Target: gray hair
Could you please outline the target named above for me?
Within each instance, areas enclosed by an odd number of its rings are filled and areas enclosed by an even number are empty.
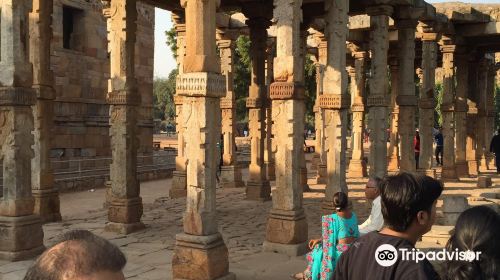
[[[381,185],[382,179],[380,177],[376,176],[370,176],[369,178],[369,182],[370,180],[374,182],[376,187],[379,188],[380,188],[380,183]]]

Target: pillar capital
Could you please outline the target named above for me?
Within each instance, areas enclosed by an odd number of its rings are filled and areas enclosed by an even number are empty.
[[[366,8],[366,13],[370,16],[379,16],[381,15],[390,16],[392,15],[394,11],[393,7],[389,5],[385,5],[381,4],[381,5],[370,6]]]
[[[368,52],[364,51],[357,51],[352,53],[353,57],[357,60],[363,60],[367,58],[368,58]]]
[[[441,36],[439,33],[426,32],[422,32],[424,33],[421,33],[421,40],[424,42],[430,42],[428,41],[434,42],[438,42],[440,40]]]

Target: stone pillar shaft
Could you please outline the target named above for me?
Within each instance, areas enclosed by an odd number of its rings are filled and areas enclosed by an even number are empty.
[[[487,148],[489,151],[489,141],[486,140],[487,116],[487,108],[488,106],[486,102],[487,101],[488,89],[488,63],[486,59],[482,58],[480,62],[480,65],[478,73],[478,111],[477,134],[477,145],[476,156],[479,166],[479,171],[483,172],[487,170],[486,154]]]
[[[326,19],[325,36],[327,40],[328,50],[326,70],[323,82],[323,94],[320,98],[320,106],[324,111],[326,146],[325,148],[327,160],[327,180],[323,205],[323,209],[331,213],[335,211],[333,203],[333,195],[337,192],[343,192],[347,194],[346,173],[346,157],[345,152],[347,149],[347,109],[350,105],[350,98],[347,94],[346,47],[346,42],[348,30],[347,25],[348,20],[349,2],[346,0],[331,1],[326,6],[328,9]]]
[[[457,79],[455,115],[455,126],[456,164],[455,162],[457,177],[467,176],[469,175],[466,157],[467,123],[467,105],[468,83],[468,56],[463,54],[457,55],[456,64],[456,73]]]
[[[183,233],[176,234],[176,245],[172,262],[173,279],[209,280],[222,278],[227,279],[234,279],[234,275],[229,273],[228,251],[218,230],[218,225],[216,217],[216,175],[220,150],[216,147],[221,135],[221,117],[220,98],[226,96],[226,77],[220,74],[220,61],[216,54],[216,27],[215,20],[218,1],[214,0],[184,0],[180,3],[185,10],[186,18],[186,50],[184,61],[183,73],[178,76],[176,82],[176,93],[183,97],[182,114],[182,124],[185,134],[185,155],[188,160],[186,169],[187,187],[186,208],[183,221]]]
[[[53,101],[55,94],[53,86],[54,80],[50,64],[50,44],[52,36],[52,24],[53,0],[44,1],[38,0],[33,2],[33,10],[30,16],[31,33],[30,36],[30,59],[33,65],[33,87],[36,92],[37,98],[35,106],[33,106],[34,118],[34,133],[35,137],[34,152],[34,157],[32,161],[32,190],[35,201],[34,213],[39,215],[44,222],[61,221],[59,197],[57,189],[54,188],[54,179],[49,157],[51,145],[50,144],[52,124],[54,115]]]
[[[104,13],[111,15],[108,27],[110,55],[110,79],[108,85],[108,93],[107,100],[110,105],[110,130],[112,153],[112,162],[110,168],[111,190],[108,212],[109,223],[105,226],[107,230],[127,234],[144,227],[141,221],[142,211],[142,200],[140,196],[140,188],[137,176],[137,150],[139,145],[137,124],[138,108],[141,99],[137,89],[137,83],[135,75],[135,48],[137,25],[137,9],[135,0],[126,0],[123,4],[116,1],[111,1],[109,11]]]
[[[437,61],[437,33],[424,33],[422,39],[422,62],[421,67],[422,71],[421,76],[419,108],[419,120],[420,142],[421,151],[420,154],[420,168],[424,169],[427,174],[431,170],[432,166],[434,152],[433,149],[434,138],[432,132],[432,128],[434,125],[434,116],[435,100],[434,96],[435,84],[435,72]]]
[[[325,184],[327,181],[327,164],[325,148],[326,148],[325,137],[325,130],[324,109],[319,106],[319,100],[323,92],[323,83],[325,74],[327,59],[327,42],[325,41],[323,36],[319,39],[321,40],[318,46],[318,65],[316,69],[317,81],[317,88],[315,110],[315,121],[316,137],[315,152],[318,156],[317,170],[317,174],[315,180],[317,184]]]
[[[466,157],[468,172],[468,176],[478,176],[478,165],[476,157],[477,133],[476,128],[478,119],[478,115],[477,84],[477,78],[478,74],[477,71],[469,71],[468,74],[467,110],[466,123],[466,131],[467,135],[466,142]],[[468,69],[477,69],[478,67],[477,63],[473,61],[469,61]]]
[[[363,101],[365,93],[365,83],[366,77],[365,72],[365,68],[367,53],[365,52],[357,52],[353,54],[355,59],[354,67],[349,73],[351,80],[351,93],[353,102],[351,105],[353,124],[353,131],[352,135],[353,139],[352,156],[349,166],[348,176],[351,177],[358,178],[367,176],[366,163],[364,159],[363,135],[364,127],[364,103]]]
[[[485,146],[486,144],[486,152],[487,156],[486,157],[488,169],[495,169],[495,162],[494,155],[489,152],[489,146],[492,139],[494,135],[495,129],[495,119],[496,111],[494,99],[495,95],[496,87],[495,88],[496,82],[496,68],[494,65],[490,65],[488,72],[487,92],[486,101],[486,111],[487,109],[486,116],[487,117],[486,124],[486,133],[485,137],[486,141]]]
[[[272,108],[270,100],[270,86],[273,81],[273,62],[275,54],[275,45],[274,40],[267,49],[266,68],[266,87],[267,91],[266,114],[265,118],[266,120],[266,133],[265,146],[264,161],[266,169],[267,181],[275,181],[275,164],[274,155],[272,151]]]
[[[0,33],[2,37],[0,41],[0,141],[0,159],[3,163],[3,188],[0,199],[0,253],[0,259],[14,261],[28,259],[44,251],[43,242],[43,232],[39,216],[34,214],[34,201],[31,188],[31,172],[34,140],[32,132],[34,128],[34,120],[31,106],[35,104],[36,92],[32,89],[33,79],[32,65],[29,60],[30,49],[29,44],[30,37],[29,32],[30,27],[29,14],[32,10],[32,0],[5,0],[0,2]]]
[[[250,29],[250,41],[251,39],[250,53],[252,65],[251,78],[251,83],[249,89],[249,96],[247,99],[246,105],[249,110],[249,130],[251,150],[251,155],[249,169],[249,178],[247,183],[246,198],[252,200],[269,200],[271,190],[269,182],[266,177],[264,165],[264,143],[266,136],[265,109],[265,105],[267,97],[267,92],[265,84],[265,65],[267,41],[267,28],[269,24],[268,20],[261,18],[252,18],[246,21]]]
[[[417,100],[415,93],[415,68],[414,64],[415,56],[415,31],[417,20],[406,19],[404,20],[397,20],[396,24],[398,28],[398,41],[399,47],[398,56],[399,66],[398,89],[398,96],[396,100],[399,107],[398,127],[400,139],[400,147],[401,151],[400,158],[400,171],[415,172],[416,170],[414,145],[415,129],[415,119]]]
[[[386,112],[388,104],[387,99],[388,78],[387,77],[387,58],[389,46],[389,36],[388,32],[389,22],[389,17],[392,13],[392,7],[382,5],[368,8],[367,12],[370,16],[371,35],[370,46],[372,58],[371,63],[370,94],[367,100],[367,105],[369,108],[369,118],[368,123],[371,130],[370,135],[371,142],[369,163],[370,165],[370,175],[374,176],[383,177],[387,172],[386,120],[387,116]]]
[[[391,111],[390,116],[389,143],[388,154],[388,171],[392,173],[396,173],[399,171],[400,159],[399,134],[399,130],[398,126],[399,122],[399,106],[396,101],[398,96],[399,88],[398,89],[399,81],[399,65],[397,59],[390,59],[390,66],[391,88],[390,107]]]
[[[304,75],[303,60],[301,56],[300,25],[302,14],[302,0],[274,0],[274,17],[276,21],[277,43],[277,55],[274,61],[274,74],[275,82],[271,84],[270,93],[273,109],[273,151],[275,151],[276,169],[276,188],[272,194],[273,205],[267,225],[266,238],[264,245],[264,250],[278,252],[291,255],[300,255],[306,252],[306,247],[308,226],[302,206],[302,190],[300,169],[304,138],[303,132],[305,111],[302,80]]]
[[[443,103],[441,107],[443,119],[442,132],[444,140],[443,147],[443,159],[442,178],[447,179],[456,179],[457,177],[455,166],[455,127],[454,123],[455,99],[455,89],[454,78],[455,80],[454,59],[455,45],[442,45],[441,48],[443,59],[443,70],[444,74],[443,79]]]

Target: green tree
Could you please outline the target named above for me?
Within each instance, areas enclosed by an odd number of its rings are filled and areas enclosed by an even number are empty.
[[[167,39],[166,43],[170,48],[172,52],[174,59],[178,58],[177,57],[177,33],[174,27],[170,28],[172,29],[165,31]]]
[[[316,84],[316,67],[311,59],[310,54],[307,53],[305,63],[304,81],[305,91],[305,102],[306,110],[305,121],[305,125],[307,129],[312,129],[315,127],[314,122],[315,115],[314,117],[313,107],[315,102],[317,85]]]
[[[153,82],[153,118],[162,120],[169,124],[175,124],[175,105],[173,99],[174,93],[175,95],[176,77],[179,70],[175,69],[170,72],[170,73],[167,79],[161,78],[155,78]]]
[[[435,126],[441,127],[442,125],[443,120],[442,117],[441,107],[443,100],[443,87],[442,83],[436,83],[435,88],[435,99],[436,103],[434,115],[435,117]]]
[[[235,94],[236,104],[236,118],[239,123],[247,123],[248,121],[247,111],[246,104],[246,99],[248,95],[248,91],[250,83],[251,69],[250,46],[250,40],[248,36],[243,35],[238,37],[236,41],[236,46],[234,54],[233,63],[234,67],[233,68],[234,73],[233,78],[233,83],[234,87],[233,90]]]

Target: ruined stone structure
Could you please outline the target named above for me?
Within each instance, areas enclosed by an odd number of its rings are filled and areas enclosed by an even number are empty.
[[[332,196],[337,191],[347,192],[346,176],[359,177],[369,175],[383,177],[390,171],[417,171],[451,181],[465,175],[473,176],[488,168],[487,140],[492,134],[491,118],[495,112],[491,105],[496,67],[492,54],[500,48],[500,33],[497,24],[500,7],[493,11],[459,7],[450,14],[423,1],[285,0],[264,1],[222,0],[140,1],[136,0],[74,1],[0,0],[1,21],[0,92],[0,136],[4,189],[0,203],[0,227],[5,234],[0,237],[0,258],[14,260],[27,258],[43,250],[42,220],[60,220],[57,192],[52,182],[49,160],[50,149],[70,154],[111,155],[107,230],[126,234],[145,228],[142,221],[143,207],[137,173],[137,154],[151,152],[151,53],[153,10],[149,4],[172,11],[178,38],[178,74],[175,100],[177,112],[178,151],[171,197],[186,197],[182,232],[177,234],[172,266],[173,279],[211,280],[236,278],[229,270],[228,251],[218,227],[216,193],[218,167],[222,161],[220,185],[224,187],[243,187],[235,150],[234,97],[232,83],[234,40],[241,34],[250,34],[252,70],[248,99],[251,157],[245,197],[256,204],[272,199],[263,250],[296,256],[307,252],[308,229],[302,194],[307,188],[307,172],[304,154],[304,123],[305,119],[304,64],[307,50],[315,49],[318,87],[316,105],[316,183],[327,184],[321,207],[326,213],[334,211]],[[443,72],[443,101],[441,105],[443,119],[444,161],[442,169],[433,165],[434,75],[439,62]],[[413,141],[417,126],[421,132],[420,166],[416,168]],[[363,139],[365,123],[370,130],[369,157],[366,163]],[[352,155],[347,154],[349,108],[352,114]],[[50,15],[60,21],[62,11],[63,22],[50,31]],[[84,24],[73,26],[68,38],[65,22]],[[56,129],[54,142],[48,142],[52,126]],[[313,38],[314,45],[305,45],[309,31]],[[89,9],[83,18],[79,11],[83,6]],[[421,80],[418,93],[414,84],[417,77]],[[225,13],[237,9],[242,13]]]

